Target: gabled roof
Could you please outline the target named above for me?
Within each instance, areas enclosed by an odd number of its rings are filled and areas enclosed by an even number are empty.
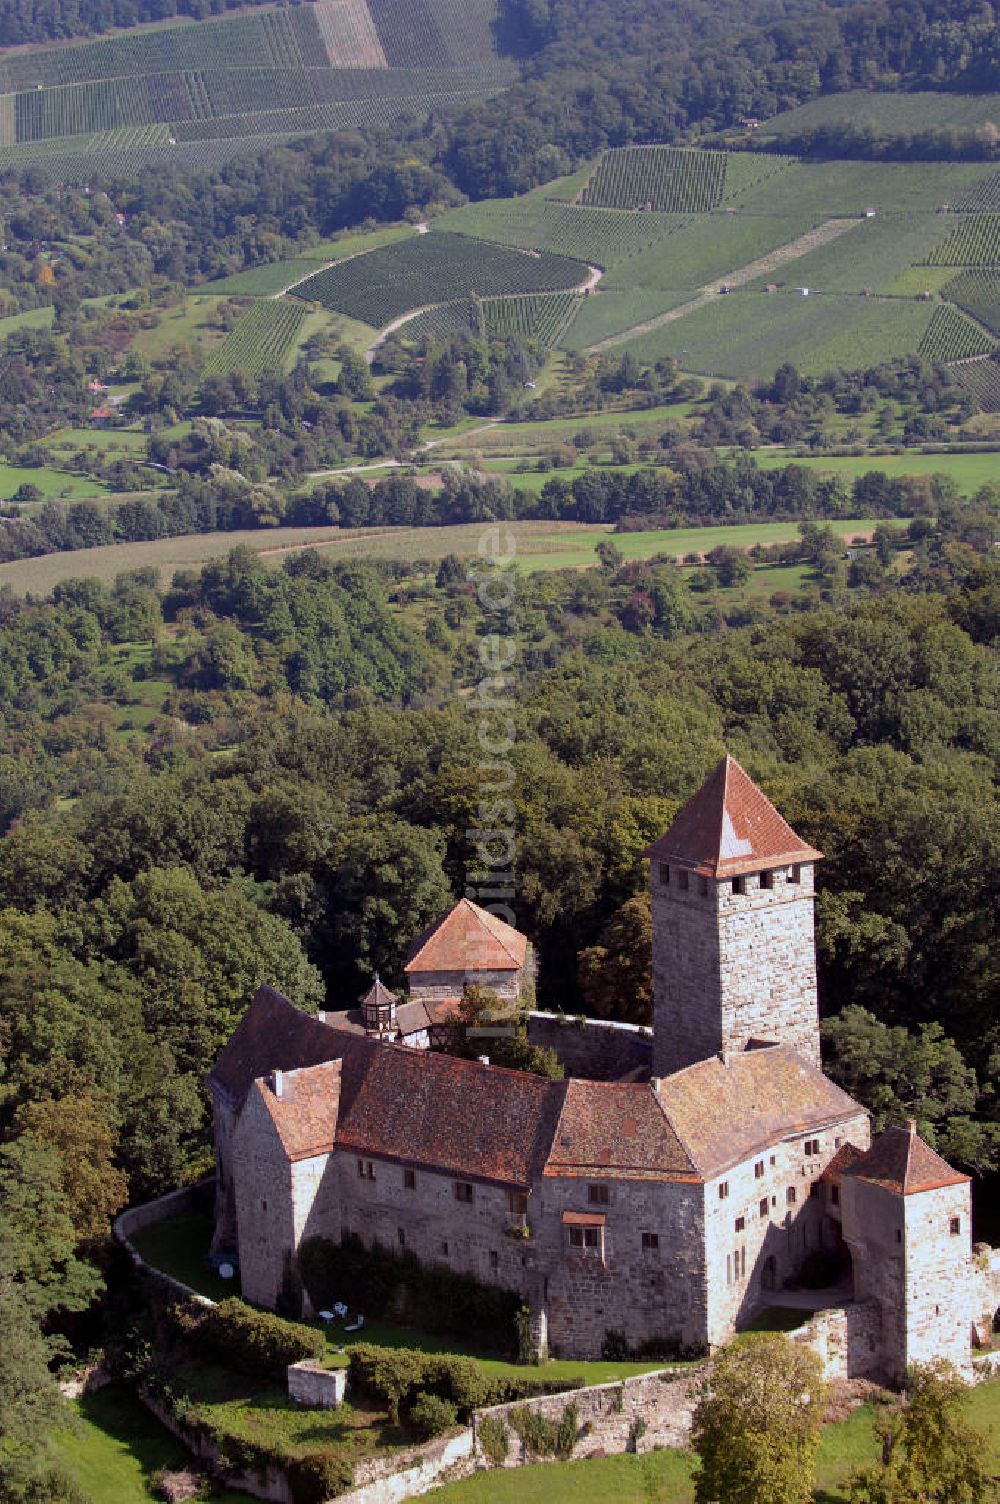
[[[241,1021],[220,1055],[208,1077],[209,1086],[220,1091],[235,1108],[242,1106],[252,1083],[275,1069],[294,1070],[332,1060],[340,1053],[339,1035],[326,1024],[299,1009],[270,986],[262,986],[257,991]]]
[[[907,1127],[889,1127],[880,1134],[867,1152],[858,1159],[845,1173],[899,1194],[907,1195],[968,1182],[969,1177],[956,1171],[917,1134],[915,1122],[911,1120]]]
[[[544,1171],[547,1176],[607,1177],[666,1180],[700,1180],[699,1173],[663,1112],[651,1084],[623,1084],[574,1079],[567,1082],[566,1095]]]
[[[666,833],[644,852],[647,857],[674,862],[706,876],[720,878],[780,865],[815,861],[822,854],[801,840],[738,763],[727,754],[676,818]]]
[[[273,1123],[289,1160],[294,1161],[333,1151],[335,1145],[340,1093],[341,1061],[334,1061],[298,1070],[280,1072],[280,1081],[273,1075],[255,1081],[252,1089],[258,1093]]]
[[[864,1109],[789,1046],[777,1045],[769,1049],[754,1049],[721,1058],[717,1055],[654,1082],[663,1112],[692,1163],[706,1180],[786,1139],[830,1126],[863,1113]]]
[[[852,1167],[863,1156],[864,1152],[849,1141],[841,1145],[831,1160],[827,1164],[820,1177],[822,1181],[835,1185],[840,1185],[844,1173]]]
[[[520,970],[524,965],[527,946],[526,936],[468,899],[462,899],[444,916],[417,938],[409,949],[405,970],[408,974],[439,971]]]

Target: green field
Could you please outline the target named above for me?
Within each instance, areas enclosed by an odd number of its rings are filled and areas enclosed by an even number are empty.
[[[727,297],[717,298],[687,315],[615,348],[630,349],[641,359],[654,360],[668,355],[677,358],[683,369],[703,374],[751,380],[789,360],[805,374],[818,374],[832,368],[856,369],[877,364],[891,355],[916,351],[930,322],[932,308],[928,304],[901,299],[864,299],[833,295],[801,297],[787,291],[771,294],[736,291]]]
[[[790,243],[814,227],[817,217],[807,214],[789,213],[777,215],[763,213],[745,214],[715,212],[695,217],[662,242],[611,268],[602,285],[607,290],[630,290],[634,288],[677,289],[697,289]]]
[[[545,549],[534,549],[530,538],[517,553],[518,566],[527,572],[547,571],[552,569],[589,567],[597,563],[597,544],[610,538],[625,560],[645,559],[661,555],[679,560],[690,554],[703,554],[720,545],[748,549],[759,543],[765,545],[790,541],[798,536],[798,523],[762,523],[718,527],[654,530],[630,533],[612,533],[608,527],[584,528],[575,536],[567,535],[557,540],[545,539]],[[877,525],[875,519],[843,519],[831,523],[835,533],[846,540],[868,533]]]
[[[1000,454],[987,452],[962,454],[941,453],[924,455],[914,451],[899,455],[873,455],[834,457],[795,457],[786,450],[767,448],[751,452],[761,469],[777,468],[792,463],[827,473],[834,473],[852,479],[872,471],[878,471],[893,476],[928,475],[938,474],[952,479],[963,496],[971,496],[980,486],[997,483],[1000,478]]]
[[[605,290],[603,286],[585,298],[574,319],[564,332],[560,341],[563,347],[572,351],[583,350],[603,340],[623,332],[689,300],[693,296],[690,289],[667,291],[637,288],[626,291]]]
[[[449,232],[435,232],[407,239],[329,267],[294,288],[293,296],[380,328],[412,309],[462,296],[544,292],[577,287],[587,275],[582,263],[547,252],[531,255]]]
[[[0,500],[10,500],[21,484],[32,484],[41,491],[44,499],[62,498],[74,500],[107,495],[107,488],[89,479],[68,472],[46,467],[22,467],[11,465],[0,459]]]
[[[1000,123],[1000,94],[962,94],[946,92],[868,92],[859,90],[826,95],[773,117],[760,125],[759,135],[769,137],[791,136],[810,128],[848,121],[855,126],[870,121],[882,134],[923,131],[933,127],[958,126],[978,126],[989,122]]]

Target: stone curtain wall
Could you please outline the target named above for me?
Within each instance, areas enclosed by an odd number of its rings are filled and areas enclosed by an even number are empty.
[[[653,1044],[651,1032],[637,1026],[595,1019],[578,1020],[555,1014],[534,1011],[528,1014],[528,1038],[531,1045],[553,1049],[569,1077],[603,1081],[644,1080],[649,1078],[652,1068]]]
[[[148,1265],[131,1242],[132,1236],[142,1229],[181,1214],[195,1210],[204,1203],[211,1201],[215,1187],[215,1176],[210,1176],[203,1180],[127,1210],[120,1214],[113,1224],[113,1232],[116,1239],[127,1251],[136,1269],[161,1281],[178,1293],[209,1307],[215,1303],[182,1282]]]

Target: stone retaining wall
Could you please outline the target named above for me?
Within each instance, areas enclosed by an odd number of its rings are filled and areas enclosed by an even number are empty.
[[[450,1481],[474,1471],[474,1432],[470,1427],[456,1435],[433,1442],[422,1448],[418,1459],[408,1467],[377,1477],[346,1493],[337,1496],[336,1504],[392,1504],[425,1493],[442,1481],[442,1475],[447,1474]],[[358,1469],[358,1476],[364,1476],[366,1464],[362,1462]]]
[[[120,1214],[113,1223],[113,1235],[125,1249],[137,1269],[164,1282],[179,1293],[204,1305],[213,1306],[215,1302],[177,1279],[147,1264],[131,1241],[132,1235],[144,1228],[184,1212],[196,1209],[206,1195],[214,1195],[215,1177],[210,1176],[192,1185],[173,1191],[153,1200],[128,1209]]]

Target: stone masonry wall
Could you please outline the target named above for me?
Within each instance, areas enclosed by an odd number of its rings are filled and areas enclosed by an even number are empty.
[[[287,1385],[289,1398],[306,1408],[336,1408],[343,1402],[346,1390],[347,1369],[328,1369],[316,1362],[304,1361],[287,1366]]]
[[[234,1181],[239,1245],[241,1290],[245,1299],[272,1308],[280,1289],[287,1257],[296,1247],[293,1218],[292,1170],[271,1120],[256,1090],[251,1091],[238,1119],[233,1138],[234,1165],[239,1167]]]
[[[850,1176],[844,1176],[841,1188],[841,1206],[843,1234],[852,1256],[855,1300],[874,1301],[881,1311],[882,1325],[879,1359],[882,1372],[891,1380],[902,1378],[907,1362],[904,1332],[905,1287],[904,1228],[904,1198],[880,1187]]]
[[[468,971],[464,969],[456,971],[422,972],[410,976],[408,986],[409,1000],[437,1001],[442,999],[461,997],[466,984],[472,983],[495,991],[499,996],[513,1000],[520,996],[523,972],[519,971]]]
[[[528,1038],[532,1045],[554,1050],[568,1076],[599,1081],[642,1080],[651,1075],[653,1046],[651,1031],[636,1026],[595,1019],[577,1020],[550,1013],[532,1012],[528,1014]]]
[[[945,1358],[961,1370],[968,1370],[971,1358],[971,1335],[978,1285],[971,1254],[971,1199],[969,1182],[965,1182],[904,1197],[904,1235],[906,1282],[905,1301],[905,1348],[907,1364]]]
[[[731,881],[714,882],[672,866],[664,882],[661,863],[651,863],[653,915],[653,969],[655,1012],[654,1074],[664,1075],[724,1050],[740,1051],[751,1038],[776,1040],[793,1046],[815,1065],[820,1063],[815,963],[813,866],[802,864],[798,883],[790,879],[791,868],[774,870],[771,888],[761,887],[761,873],[745,877],[746,893],[735,893]]]
[[[712,1347],[726,1341],[771,1295],[797,1274],[808,1254],[823,1247],[825,1199],[821,1193],[820,1174],[846,1140],[863,1149],[869,1145],[868,1115],[861,1113],[845,1122],[785,1141],[716,1177],[704,1187],[709,1300],[708,1335]],[[819,1153],[805,1155],[805,1143],[819,1141]]]

